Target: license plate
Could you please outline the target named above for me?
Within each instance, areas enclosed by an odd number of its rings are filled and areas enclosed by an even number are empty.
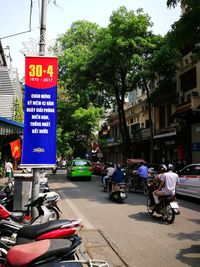
[[[124,198],[126,197],[126,194],[124,193],[120,193],[120,196]]]
[[[174,209],[178,209],[179,207],[177,202],[170,202],[170,206]]]

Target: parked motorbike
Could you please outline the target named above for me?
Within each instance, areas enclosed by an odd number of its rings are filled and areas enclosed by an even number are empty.
[[[1,257],[0,262],[0,266],[24,267],[33,266],[37,266],[41,264],[45,264],[51,262],[57,262],[69,260],[74,260],[76,257],[76,253],[78,249],[82,243],[81,237],[75,235],[67,239],[47,239],[33,242],[28,244],[16,245],[7,252],[2,248],[0,248]]]
[[[72,260],[57,262],[59,263],[50,263],[39,265],[39,267],[109,267],[109,264],[105,261],[100,260],[96,260],[92,259],[94,260],[76,260],[70,261]]]
[[[147,205],[147,209],[148,213],[152,216],[155,212],[156,213],[162,216],[163,219],[170,224],[174,222],[175,218],[175,215],[179,215],[180,214],[179,207],[178,203],[176,202],[176,198],[174,195],[166,196],[159,196],[159,201],[160,201],[158,205],[156,205],[153,196],[153,192],[155,189],[153,184],[152,183],[149,187],[148,194]]]
[[[20,244],[30,242],[37,240],[57,238],[67,238],[77,233],[83,226],[80,219],[70,219],[51,221],[37,225],[28,225],[24,226],[16,222],[12,221],[7,221],[6,219],[0,221],[0,241],[4,243],[4,244],[8,246],[12,246],[15,244]]]
[[[46,195],[45,199],[43,203],[43,205],[45,205],[48,209],[50,211],[51,215],[49,219],[50,220],[58,220],[60,217],[60,213],[62,213],[62,212],[58,206],[58,204],[57,204],[60,199],[60,196],[54,191],[50,191],[45,193],[40,193],[39,196],[43,196]]]
[[[126,187],[126,183],[123,182],[115,184],[111,180],[108,185],[108,191],[109,197],[110,199],[115,201],[119,203],[121,203],[127,198]]]
[[[58,166],[56,164],[52,169],[52,174],[56,174],[58,169]]]
[[[45,205],[50,212],[51,216],[50,216],[49,220],[58,220],[60,217],[60,213],[62,213],[57,204],[60,199],[60,197],[56,192],[51,190],[48,186],[48,180],[44,172],[42,178],[41,176],[40,187],[40,191],[39,196],[43,196],[46,195],[46,196],[42,204],[43,205]],[[14,195],[13,197],[14,184],[14,180],[9,182],[9,184],[4,187],[0,192],[0,197],[1,205],[2,205],[13,214],[16,214],[13,216],[18,216],[18,217],[22,216],[25,212],[12,212],[13,210],[13,201]],[[30,209],[29,212],[30,214]]]
[[[51,212],[46,206],[44,203],[45,200],[47,195],[45,193],[44,195],[39,197],[35,200],[30,201],[26,206],[25,204],[26,209],[25,211],[13,212],[8,211],[4,206],[0,204],[0,220],[4,219],[15,222],[21,223],[22,225],[25,224],[38,224],[46,222],[50,220],[52,220],[52,216]],[[32,208],[36,208],[38,212],[37,216],[34,219],[31,215],[31,210]]]

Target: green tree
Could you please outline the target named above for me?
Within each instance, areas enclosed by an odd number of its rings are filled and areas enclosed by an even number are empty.
[[[98,127],[99,121],[102,116],[102,109],[98,109],[99,103],[98,96],[93,85],[91,86],[86,83],[85,78],[82,74],[85,70],[85,66],[88,60],[91,44],[94,43],[98,31],[98,27],[96,24],[85,21],[78,21],[73,23],[70,29],[64,34],[58,38],[57,46],[53,48],[55,51],[59,51],[59,76],[58,99],[57,103],[58,109],[58,125],[60,128],[59,134],[57,142],[57,146],[60,152],[64,153],[62,150],[62,142],[68,144],[70,148],[74,150],[75,154],[80,156],[80,152],[82,155],[89,145],[88,142],[94,130]]]
[[[125,118],[124,105],[125,98],[128,92],[137,88],[133,86],[136,73],[141,70],[141,67],[153,51],[154,45],[152,41],[153,34],[149,30],[152,24],[148,15],[143,13],[143,10],[140,9],[135,12],[133,11],[128,11],[125,7],[121,7],[116,11],[114,12],[110,18],[110,23],[107,29],[102,30],[97,43],[91,56],[89,67],[91,75],[100,80],[105,89],[110,92],[110,96],[114,96],[115,102],[117,106],[121,130],[121,133],[125,151],[128,157],[132,154],[130,140]]]
[[[167,6],[170,7],[174,7],[180,3],[182,7],[185,7],[185,11],[181,16],[179,20],[172,25],[172,28],[170,32],[169,30],[168,36],[171,46],[177,48],[185,54],[191,51],[193,51],[194,56],[194,60],[199,59],[200,55],[200,45],[199,47],[200,39],[200,1],[198,0],[168,0],[167,2]]]
[[[14,105],[14,120],[18,122],[23,123],[24,118],[24,114],[22,104],[17,96],[16,97]]]

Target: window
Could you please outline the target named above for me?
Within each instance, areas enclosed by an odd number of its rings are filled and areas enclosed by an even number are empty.
[[[195,66],[194,68],[193,68],[181,75],[180,76],[181,86],[181,90],[184,92],[188,92],[186,91],[192,90],[192,89],[197,87],[196,69],[196,68]]]
[[[161,106],[159,109],[159,124],[160,128],[165,127],[165,106]]]

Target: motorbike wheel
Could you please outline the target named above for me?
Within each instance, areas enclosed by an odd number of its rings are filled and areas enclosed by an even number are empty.
[[[132,187],[131,180],[129,178],[127,181],[127,188],[128,192],[131,192],[132,191]]]
[[[163,218],[164,216],[165,221],[169,223],[170,224],[172,224],[174,222],[175,218],[175,212],[172,208],[168,202],[165,206],[164,210],[165,210],[164,214]]]
[[[52,207],[48,207],[48,208],[51,213],[51,215],[49,219],[51,221],[55,220],[59,220],[60,216],[59,213],[56,208]]]
[[[150,215],[153,215],[154,211],[154,205],[152,205],[151,200],[149,197],[147,200],[147,210]]]
[[[146,196],[146,198],[149,194],[148,189],[144,189],[144,196]]]

